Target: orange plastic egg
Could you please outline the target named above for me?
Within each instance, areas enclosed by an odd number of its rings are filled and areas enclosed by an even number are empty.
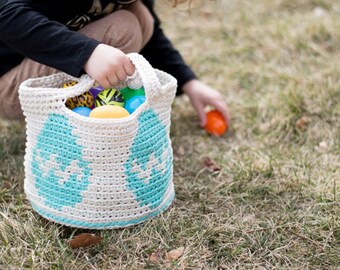
[[[205,129],[209,134],[214,135],[220,136],[222,135],[228,130],[228,126],[221,113],[216,110],[212,110],[207,113],[207,120],[206,124]]]
[[[91,118],[121,118],[126,117],[130,115],[128,111],[122,107],[113,105],[105,105],[103,106],[97,107],[92,110],[89,116]]]

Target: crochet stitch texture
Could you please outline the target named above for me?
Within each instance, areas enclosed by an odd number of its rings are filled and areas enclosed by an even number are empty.
[[[169,74],[152,68],[148,62],[139,54],[128,54],[136,67],[137,75],[128,79],[121,87],[128,85],[138,88],[142,82],[147,100],[129,117],[117,119],[98,119],[82,117],[65,107],[67,98],[79,95],[87,91],[95,82],[85,74],[80,78],[75,78],[64,73],[60,73],[45,77],[30,79],[20,85],[19,96],[26,120],[26,130],[27,138],[25,158],[25,193],[34,210],[47,219],[73,227],[97,229],[119,228],[134,225],[150,219],[168,208],[175,196],[173,181],[173,159],[170,135],[170,126],[171,106],[175,96],[177,84],[176,80]],[[71,80],[78,81],[77,85],[67,88],[60,88],[64,83]]]

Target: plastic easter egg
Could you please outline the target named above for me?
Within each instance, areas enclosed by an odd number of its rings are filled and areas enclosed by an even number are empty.
[[[138,89],[132,89],[128,87],[126,87],[120,90],[125,100],[126,101],[130,99],[135,96],[145,96],[145,91],[143,87],[142,87]]]
[[[70,80],[72,81],[69,81],[63,84],[63,88],[66,88],[71,87],[77,84],[79,82],[74,81]]]
[[[93,96],[95,100],[97,96],[97,95],[105,89],[101,86],[96,86],[98,87],[93,87],[89,89],[89,91]]]
[[[210,111],[206,114],[207,118],[205,129],[209,134],[219,136],[223,135],[228,129],[228,126],[222,115],[219,111],[215,110],[211,110],[213,111]]]
[[[124,108],[131,114],[142,104],[144,103],[146,99],[145,96],[135,96],[131,98],[125,103],[125,104]]]
[[[89,91],[88,91],[84,93],[78,96],[77,96],[70,98],[67,99],[65,105],[70,109],[74,109],[74,108],[83,106],[86,107],[91,108],[94,103],[94,99],[92,95]]]
[[[80,95],[70,98],[67,99],[66,103],[65,103],[68,108],[72,110],[73,109],[76,107],[80,107],[83,106],[91,108],[92,107],[94,103],[94,99],[92,94],[88,91]],[[63,88],[66,88],[71,87],[79,83],[75,81],[68,81],[67,83],[63,84]]]
[[[121,118],[126,117],[130,115],[128,111],[122,107],[118,106],[110,105],[104,105],[95,108],[92,110],[89,116],[91,118]]]
[[[72,110],[74,112],[80,115],[85,117],[89,117],[90,113],[91,113],[91,109],[87,107],[81,106],[82,107],[77,107]]]
[[[123,107],[125,102],[123,96],[120,91],[118,91],[113,88],[107,88],[109,89],[105,89],[102,91],[97,95],[95,104],[96,106],[97,107],[105,105],[115,105]]]

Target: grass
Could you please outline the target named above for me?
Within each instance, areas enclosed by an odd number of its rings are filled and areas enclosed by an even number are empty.
[[[228,134],[220,138],[209,136],[197,126],[197,118],[186,97],[178,98],[174,103],[171,128],[174,152],[176,199],[172,207],[161,215],[141,225],[126,229],[94,232],[105,240],[99,245],[77,250],[69,249],[68,241],[75,235],[89,230],[73,229],[46,221],[33,211],[23,192],[23,158],[25,146],[25,130],[21,123],[1,121],[0,126],[0,269],[253,269],[340,269],[340,222],[339,218],[340,154],[340,18],[340,3],[331,0],[198,1],[193,2],[189,13],[185,4],[173,9],[160,0],[157,6],[165,31],[203,81],[220,90],[224,95],[231,113],[231,126]],[[163,250],[168,251],[184,246],[184,256],[171,262],[153,262],[148,258],[153,252]],[[202,160],[206,155],[222,168],[219,172],[211,173],[204,167]]]

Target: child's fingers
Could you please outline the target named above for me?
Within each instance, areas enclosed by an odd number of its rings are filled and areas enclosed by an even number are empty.
[[[205,114],[204,110],[200,116],[200,124],[201,128],[204,128],[206,125],[206,112]]]
[[[200,103],[198,103],[194,104],[194,105],[199,117],[200,127],[202,127],[203,128],[206,124],[206,114],[204,109],[204,105]]]
[[[109,88],[111,84],[107,77],[108,76],[103,75],[102,76],[94,78],[92,79],[95,79],[96,82],[104,88]]]
[[[108,86],[111,87],[118,84],[119,82],[119,80],[116,74],[116,73],[113,75],[109,75],[111,76],[107,77],[107,79],[110,85]]]
[[[192,104],[198,115],[199,119],[199,126],[203,128],[206,124],[206,115],[204,109],[205,105],[203,103],[196,99],[191,99]]]
[[[127,74],[124,68],[123,67],[121,68],[117,70],[116,70],[115,74],[117,79],[121,82],[126,80],[127,76]]]
[[[129,59],[124,63],[124,65],[123,66],[125,71],[128,76],[132,76],[133,75],[135,71],[135,67]]]
[[[227,106],[224,101],[218,101],[217,103],[216,101],[215,107],[222,115],[227,123],[229,127],[230,119],[229,114]]]

